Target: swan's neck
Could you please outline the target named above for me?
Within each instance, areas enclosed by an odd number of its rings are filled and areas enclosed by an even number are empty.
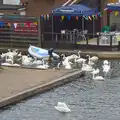
[[[90,62],[90,56],[88,54],[88,59]]]
[[[43,61],[42,59],[43,65],[45,65],[44,59]]]

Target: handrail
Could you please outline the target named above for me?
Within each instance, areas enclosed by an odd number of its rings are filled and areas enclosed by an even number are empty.
[[[73,1],[71,0],[69,0],[62,5],[63,6],[65,6],[71,2]]]
[[[77,2],[79,0],[74,0],[73,2],[68,5],[70,6]]]

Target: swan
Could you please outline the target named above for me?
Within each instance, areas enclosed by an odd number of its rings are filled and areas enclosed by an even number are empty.
[[[91,56],[89,55],[85,55],[88,56],[90,61],[97,61],[99,58],[96,56],[89,57]]]
[[[11,66],[18,67],[20,67],[20,65],[15,63],[16,64],[12,64]]]
[[[86,59],[82,58],[78,58],[76,56],[74,62],[77,63],[87,62],[86,61]]]
[[[91,61],[90,55],[86,55],[87,58],[88,56],[88,65],[94,65],[94,63],[95,62]]]
[[[81,71],[82,69],[82,71],[91,72],[95,69],[91,68],[93,67],[84,63],[86,62],[83,62],[82,67]]]
[[[93,74],[93,80],[103,80],[105,79],[101,76],[96,76],[96,78],[94,72]]]
[[[34,60],[32,64],[36,65],[40,65],[43,64],[43,61],[39,60],[37,60],[37,57],[34,57],[35,60]]]
[[[103,72],[108,73],[110,69],[110,62],[107,63],[109,64],[105,64],[101,67],[103,67]]]
[[[101,71],[99,69],[95,69],[90,73],[95,74],[97,74]]]
[[[26,66],[31,65],[31,63],[30,58],[29,60],[27,56],[22,56],[22,64],[24,65],[28,65]]]
[[[18,57],[22,57],[22,53],[20,52],[21,53],[17,54]]]
[[[39,65],[35,68],[42,69],[48,69],[49,67],[49,65],[47,63],[46,65],[43,58],[42,60],[43,64],[41,65]]]
[[[104,66],[105,64],[108,65],[109,64],[108,60],[104,60],[103,62]]]
[[[11,66],[13,64],[7,63],[1,63],[2,66]]]
[[[66,55],[62,54],[64,61],[65,63],[65,61],[69,61],[75,59],[77,56],[78,58],[78,56],[74,54],[66,57],[64,56]]]
[[[12,64],[13,64],[13,56],[8,57],[10,56],[6,56],[5,59],[6,62]]]
[[[74,64],[71,62],[67,62],[64,67],[66,68],[64,69],[72,69],[71,64]]]
[[[68,113],[66,112],[71,112],[71,111],[65,103],[59,102],[58,102],[57,106],[54,106],[56,110],[59,110],[57,111]]]
[[[15,56],[18,54],[18,49],[16,49],[12,51],[12,55]]]

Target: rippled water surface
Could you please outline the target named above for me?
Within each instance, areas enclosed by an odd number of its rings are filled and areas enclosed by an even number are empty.
[[[96,81],[92,80],[92,76],[88,73],[84,78],[80,78],[79,80],[72,81],[74,82],[68,84],[52,90],[46,93],[38,95],[37,96],[33,98],[13,106],[5,110],[1,110],[0,115],[0,120],[120,120],[120,70],[120,66],[119,61],[111,61],[112,70],[111,71],[111,79],[107,79],[104,81]],[[57,111],[54,107],[59,101],[64,102],[65,102],[72,111],[71,113],[64,114]],[[103,62],[99,61],[96,67],[102,68],[101,67],[102,63]],[[102,76],[102,71],[101,74]]]

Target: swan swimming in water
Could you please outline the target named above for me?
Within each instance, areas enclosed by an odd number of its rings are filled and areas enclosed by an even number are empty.
[[[94,63],[95,62],[91,61],[90,55],[86,55],[88,58],[88,65],[94,65]]]
[[[58,102],[57,106],[54,106],[56,110],[59,110],[57,111],[68,113],[66,112],[71,112],[71,111],[65,103],[59,102]]]
[[[94,73],[92,73],[93,77],[93,80],[103,80],[105,79],[101,76],[96,76],[96,78]]]
[[[103,71],[104,73],[108,73],[110,70],[110,62],[104,61],[103,65],[102,68],[103,66]]]
[[[95,62],[93,61],[97,61],[99,58],[96,56],[94,56],[90,57],[90,55],[86,55],[89,56],[89,60]]]
[[[97,74],[101,71],[99,69],[95,69],[90,73],[95,74]]]
[[[82,69],[82,71],[91,72],[95,69],[91,68],[93,67],[84,63],[86,62],[83,62],[82,67],[81,71]]]

